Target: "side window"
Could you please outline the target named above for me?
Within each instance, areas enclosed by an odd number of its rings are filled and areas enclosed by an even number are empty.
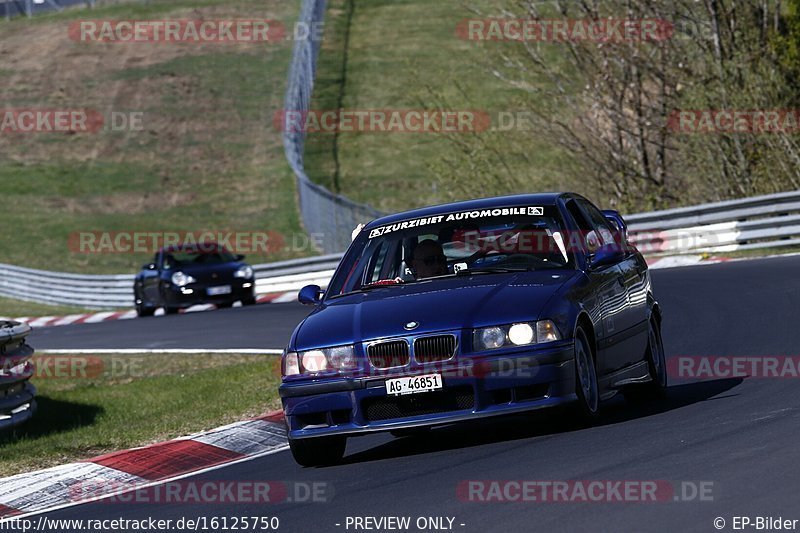
[[[398,276],[400,267],[402,248],[402,243],[398,241],[382,240],[373,251],[369,260],[364,277],[364,283],[373,283],[382,280],[392,279]]]
[[[613,244],[614,240],[613,230],[609,223],[597,208],[586,200],[577,200],[589,217],[591,225],[602,243],[602,245]]]
[[[569,245],[570,249],[575,249],[582,248],[586,250],[590,253],[594,253],[600,246],[600,242],[594,227],[587,217],[579,207],[575,200],[570,200],[566,205],[568,211],[578,226],[579,232],[570,232],[569,239]]]

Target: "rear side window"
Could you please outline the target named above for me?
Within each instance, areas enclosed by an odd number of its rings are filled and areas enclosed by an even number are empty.
[[[607,220],[595,206],[586,200],[576,200],[587,214],[589,218],[592,228],[599,237],[602,244],[605,245],[614,243],[613,229]]]

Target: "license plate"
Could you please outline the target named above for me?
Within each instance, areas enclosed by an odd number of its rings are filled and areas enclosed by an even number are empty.
[[[392,395],[402,395],[426,392],[442,389],[443,385],[441,374],[427,374],[429,375],[410,376],[393,379],[387,379],[385,383],[387,394]]]
[[[207,288],[207,294],[210,296],[229,294],[231,293],[231,285],[226,285],[224,286],[220,286]]]

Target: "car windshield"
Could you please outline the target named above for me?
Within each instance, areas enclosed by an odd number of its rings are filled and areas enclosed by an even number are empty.
[[[225,250],[219,250],[211,252],[192,250],[176,250],[169,252],[164,252],[163,264],[164,268],[168,270],[177,267],[182,267],[192,265],[209,265],[225,263],[236,261],[236,256]]]
[[[454,278],[461,275],[485,273],[511,273],[519,271],[574,268],[574,260],[565,243],[562,219],[556,206],[518,206],[449,213],[402,221],[362,231],[349,250],[327,291],[328,297],[385,286],[413,283],[432,278]]]

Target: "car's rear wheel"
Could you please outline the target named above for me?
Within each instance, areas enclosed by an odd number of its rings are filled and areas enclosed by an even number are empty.
[[[233,302],[223,302],[225,303],[220,303],[216,305],[219,308],[230,308],[233,306]]]
[[[166,307],[165,306],[164,311],[166,315],[170,315],[177,314],[179,310],[179,308],[175,307]]]
[[[595,362],[589,342],[582,328],[578,327],[576,331],[574,350],[575,354],[576,382],[575,386],[578,399],[574,408],[578,417],[586,421],[590,421],[597,417],[599,410],[599,387],[596,372]]]
[[[254,297],[250,298],[246,298],[241,301],[242,305],[244,306],[248,306],[256,304],[256,298]]]
[[[329,436],[327,437],[321,437],[302,439],[289,439],[290,449],[295,460],[299,465],[307,467],[333,465],[339,462],[343,458],[346,446],[346,436]]]
[[[649,320],[648,337],[648,343],[645,358],[647,362],[650,377],[652,381],[639,385],[633,385],[626,388],[624,392],[627,400],[634,402],[662,398],[666,395],[668,378],[667,377],[666,361],[660,327],[654,316]]]

